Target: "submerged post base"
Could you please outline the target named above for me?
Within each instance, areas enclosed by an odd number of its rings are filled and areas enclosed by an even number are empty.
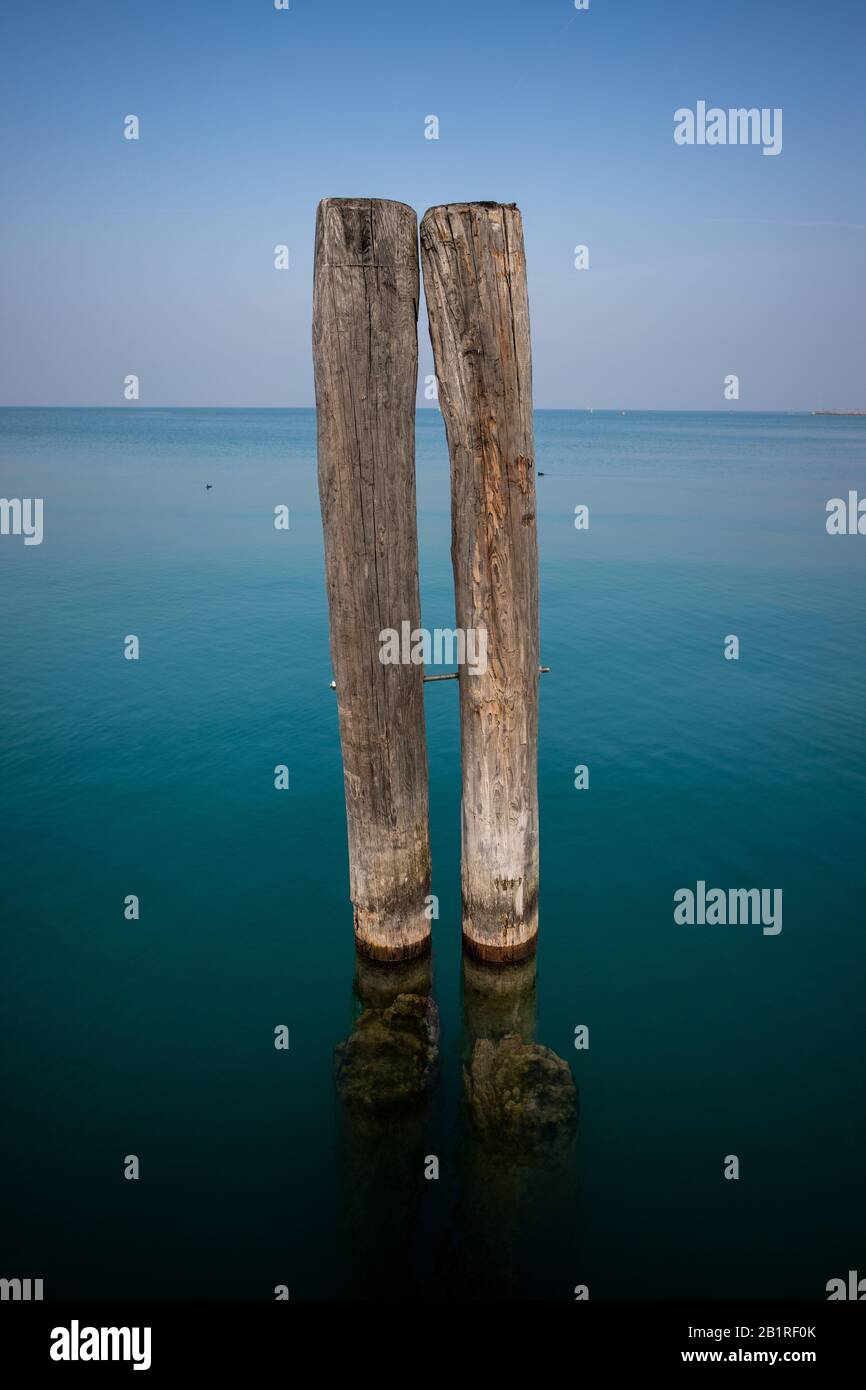
[[[497,931],[481,934],[473,923],[464,918],[463,927],[463,948],[478,960],[494,963],[518,962],[529,958],[536,952],[538,931],[536,918],[528,922],[504,925]]]
[[[430,921],[424,917],[407,919],[404,915],[397,916],[370,909],[361,908],[356,905],[354,911],[354,927],[356,948],[359,953],[370,960],[386,962],[404,961],[420,957],[429,952],[431,945]]]
[[[379,962],[372,959],[356,950],[353,992],[363,1009],[377,1008],[384,1009],[390,1007],[401,993],[425,997],[432,994],[433,984],[433,955],[431,951],[402,962]]]
[[[531,875],[495,876],[491,885],[478,882],[479,875],[470,876],[464,863],[462,909],[463,947],[478,959],[489,962],[504,963],[527,959],[536,949],[538,929],[538,870],[536,853]]]

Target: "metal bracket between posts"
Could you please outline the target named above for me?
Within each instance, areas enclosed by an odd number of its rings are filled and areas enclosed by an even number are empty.
[[[459,672],[436,675],[423,675],[423,682],[439,682],[459,679]],[[539,666],[538,670],[539,674],[549,673],[551,668],[546,666]],[[336,690],[336,683],[333,679],[329,684],[329,689]]]

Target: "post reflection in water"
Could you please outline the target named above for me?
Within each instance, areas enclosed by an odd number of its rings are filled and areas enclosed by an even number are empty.
[[[354,984],[354,1027],[334,1053],[335,1084],[344,1119],[344,1212],[350,1249],[347,1293],[353,1298],[482,1298],[538,1296],[547,1276],[563,1296],[569,1295],[553,1272],[556,1243],[572,1242],[573,1223],[563,1219],[575,1200],[574,1147],[579,1102],[569,1063],[536,1042],[536,958],[509,965],[487,964],[463,957],[463,1032],[459,1056],[440,1066],[438,1011],[432,995],[432,957],[404,963],[374,964],[357,957]],[[425,1178],[426,1159],[434,1154],[440,1162],[439,1180]],[[571,1244],[563,1263],[571,1265]]]
[[[335,1086],[344,1108],[345,1159],[344,1210],[349,1236],[349,1295],[355,1298],[420,1297],[414,1269],[423,1269],[420,1246],[423,1217],[425,1137],[427,1116],[439,1055],[439,1015],[432,993],[432,955],[410,961],[379,965],[356,955],[353,1001],[355,1020],[350,1036],[336,1047],[334,1057]]]
[[[543,1267],[533,1273],[532,1262],[545,1263],[545,1240],[556,1240],[556,1229],[574,1199],[573,1146],[577,1126],[578,1094],[568,1062],[536,1041],[536,957],[509,965],[490,965],[463,954],[464,1043],[463,1050],[464,1107],[461,1139],[462,1177],[459,1219],[462,1234],[455,1277],[455,1295],[464,1299],[531,1295],[543,1281]],[[520,1268],[518,1245],[524,1235],[530,1269]]]

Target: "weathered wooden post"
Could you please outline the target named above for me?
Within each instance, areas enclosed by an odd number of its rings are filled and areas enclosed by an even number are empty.
[[[487,670],[478,675],[465,666],[460,670],[463,930],[466,947],[485,960],[517,960],[533,951],[537,930],[538,852],[537,750],[539,655],[538,620],[538,576],[529,315],[521,215],[514,205],[471,203],[431,208],[421,222],[421,255],[433,350],[451,460],[452,550],[458,629],[487,628]]]
[[[419,665],[384,665],[380,660],[380,632],[409,623],[420,626],[414,449],[419,279],[416,216],[411,207],[379,199],[327,199],[319,204],[316,229],[313,332],[318,438],[318,476],[323,526],[332,660],[339,711],[349,843],[350,887],[358,949],[373,958],[393,961],[420,954],[429,946],[430,924],[424,910],[430,882],[427,758],[423,708],[423,668]]]

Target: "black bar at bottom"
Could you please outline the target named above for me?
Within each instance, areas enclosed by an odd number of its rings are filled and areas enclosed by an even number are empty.
[[[344,1359],[365,1362],[382,1374],[411,1375],[412,1359],[399,1370],[403,1347],[415,1358],[427,1384],[434,1355],[452,1356],[458,1340],[479,1323],[477,1318],[430,1307],[420,1314],[366,1318],[362,1344],[344,1325],[354,1319],[339,1304],[323,1315],[307,1301],[265,1302],[181,1301],[56,1301],[40,1303],[4,1302],[0,1307],[0,1372],[9,1384],[24,1384],[20,1372],[99,1375],[100,1367],[110,1366],[115,1376],[141,1369],[151,1380],[188,1373],[255,1373],[249,1384],[263,1384],[265,1375],[300,1371],[299,1354],[315,1354],[323,1371]],[[843,1366],[857,1369],[863,1347],[866,1310],[834,1302],[576,1302],[542,1325],[526,1318],[519,1332],[523,1354],[549,1367],[550,1344],[533,1340],[536,1326],[562,1343],[575,1377],[591,1367],[612,1371],[636,1369],[667,1371],[670,1367],[715,1364],[809,1365],[823,1374]],[[498,1345],[506,1354],[514,1327],[512,1315],[492,1315],[484,1333],[485,1360],[496,1361]],[[14,1366],[20,1375],[13,1383],[6,1375]]]

